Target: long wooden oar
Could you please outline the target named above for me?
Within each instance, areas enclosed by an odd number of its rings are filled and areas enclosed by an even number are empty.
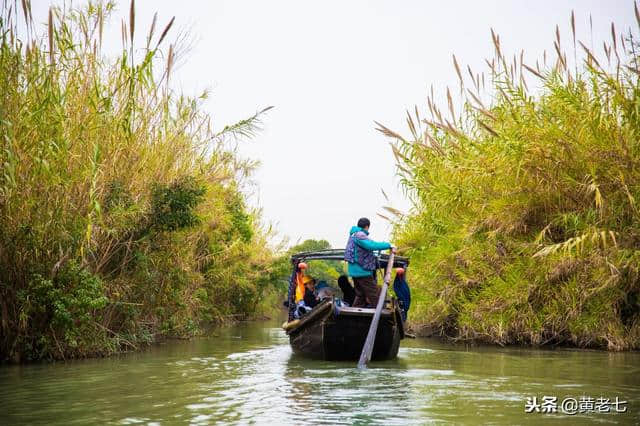
[[[365,368],[367,363],[370,361],[375,341],[379,320],[386,296],[387,289],[391,276],[391,272],[394,261],[394,253],[392,252],[389,257],[381,291],[379,297],[375,312],[373,317],[361,355],[358,364],[358,368]]]

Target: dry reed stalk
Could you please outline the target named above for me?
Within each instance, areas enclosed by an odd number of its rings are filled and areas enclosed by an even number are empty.
[[[459,79],[460,84],[462,89],[464,88],[464,81],[461,74],[459,65],[458,64],[455,54],[451,56],[453,57],[453,63],[457,74]]]
[[[158,16],[156,11],[154,15],[149,33],[147,37],[146,49],[149,50],[150,45],[152,38],[154,34]]]
[[[49,48],[49,52],[50,62],[53,66],[55,64],[54,59],[54,32],[53,13],[53,9],[51,8],[49,9],[48,20],[48,32]]]
[[[130,42],[133,47],[133,42],[135,30],[135,0],[131,0],[130,8],[130,12],[129,16],[130,20]]]
[[[175,17],[172,17],[172,18],[161,34],[161,35],[158,41],[154,50],[156,50],[160,44],[161,44],[165,37],[168,32],[174,23]]]

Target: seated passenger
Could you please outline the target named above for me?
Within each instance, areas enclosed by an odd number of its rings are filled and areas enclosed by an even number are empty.
[[[296,308],[293,316],[298,319],[308,312],[312,310],[313,307],[317,305],[317,301],[314,293],[315,281],[312,277],[306,275],[297,277],[298,284],[296,288],[296,295],[295,299],[296,303]]]
[[[311,308],[315,307],[318,303],[318,299],[316,298],[315,291],[315,283],[317,282],[312,277],[309,281],[305,282],[304,302],[307,306]]]
[[[294,302],[297,304],[303,300],[305,292],[305,284],[307,281],[313,279],[309,276],[305,275],[303,271],[296,272],[295,282],[296,282]]]
[[[341,275],[338,279],[338,284],[343,294],[343,301],[349,306],[353,306],[355,298],[355,291],[348,279],[347,275]]]

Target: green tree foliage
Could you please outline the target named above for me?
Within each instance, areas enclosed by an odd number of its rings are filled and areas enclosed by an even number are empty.
[[[409,215],[396,217],[395,238],[412,258],[411,276],[414,298],[412,319],[423,332],[495,343],[568,344],[623,350],[640,348],[640,213],[637,202],[640,198],[640,73],[636,30],[618,34],[612,25],[613,42],[605,43],[604,55],[598,55],[576,40],[570,56],[563,53],[558,31],[553,64],[526,65],[518,56],[512,61],[502,52],[499,38],[494,34],[496,57],[488,62],[489,97],[482,90],[486,76],[471,72],[472,79],[465,79],[454,56],[455,69],[468,96],[461,114],[456,116],[453,99],[448,93],[448,113],[442,113],[431,97],[428,102],[430,118],[423,119],[416,113],[407,116],[411,137],[407,139],[383,126],[378,129],[395,140],[393,149],[404,186],[415,203]],[[569,65],[566,57],[575,57],[579,64]]]
[[[79,9],[51,9],[45,35],[37,34],[37,25],[30,20],[29,1],[24,11],[12,9],[14,2],[4,2],[0,14],[0,360],[63,358],[105,354],[135,347],[164,336],[197,334],[202,323],[252,315],[264,307],[262,301],[270,289],[267,279],[272,256],[257,213],[247,206],[242,193],[244,181],[256,163],[240,158],[228,138],[253,135],[259,128],[260,113],[214,133],[209,117],[200,110],[204,95],[192,99],[173,92],[168,83],[180,44],[161,47],[174,21],[162,27],[154,21],[145,46],[134,46],[135,11],[132,4],[130,19],[124,26],[122,56],[107,60],[100,48],[113,2],[93,2]],[[22,34],[15,20],[25,18]]]
[[[312,251],[331,249],[330,243],[325,240],[320,240],[308,239],[290,248],[285,252],[274,260],[271,270],[269,281],[277,283],[279,293],[286,293],[288,289],[289,281],[292,271],[291,256],[298,253]],[[342,262],[338,261],[313,260],[308,262],[307,274],[315,278],[317,281],[324,280],[330,285],[337,287],[337,278],[344,273]]]

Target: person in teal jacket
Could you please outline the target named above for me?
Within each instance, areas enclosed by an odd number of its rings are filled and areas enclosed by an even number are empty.
[[[370,239],[369,234],[370,221],[366,218],[361,218],[358,222],[357,226],[353,226],[350,231],[350,235],[347,244],[344,257],[348,264],[348,275],[354,280],[354,288],[356,295],[353,306],[356,307],[375,307],[378,300],[379,290],[376,283],[375,274],[377,263],[377,259],[373,251],[389,249],[395,252],[395,248],[389,242],[377,242]]]

